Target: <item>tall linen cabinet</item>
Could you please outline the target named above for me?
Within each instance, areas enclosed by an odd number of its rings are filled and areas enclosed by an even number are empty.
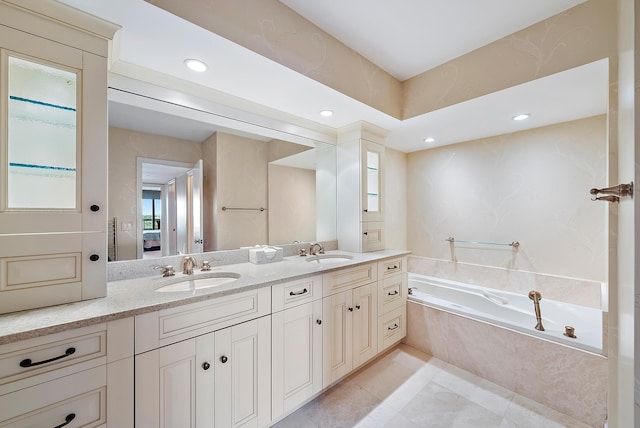
[[[106,296],[107,154],[107,66],[108,44],[118,27],[54,1],[32,1],[0,0],[0,313],[4,313]]]
[[[341,250],[356,252],[367,252],[385,249],[384,206],[384,190],[385,140],[388,131],[366,122],[358,122],[338,130],[337,159],[337,179],[340,184],[337,190],[337,216],[339,220],[337,226],[338,245]]]

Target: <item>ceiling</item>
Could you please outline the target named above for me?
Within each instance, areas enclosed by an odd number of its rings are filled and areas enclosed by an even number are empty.
[[[148,70],[209,89],[230,102],[266,116],[298,119],[334,129],[362,120],[372,123],[390,131],[387,146],[408,152],[606,113],[608,91],[607,64],[603,61],[541,79],[403,121],[396,119],[301,74],[140,0],[57,0],[123,26],[118,35],[112,70],[125,75],[128,70]],[[279,0],[399,78],[411,76],[578,4],[584,0],[556,0],[552,1],[526,0],[455,0],[405,0],[401,9],[386,2],[366,0],[312,2],[301,0]],[[196,56],[210,65],[209,72],[198,74],[184,68],[183,59]],[[128,119],[129,123],[141,123],[133,110],[121,114],[110,108],[110,120]],[[523,112],[531,113],[531,120],[514,123],[510,117]],[[318,111],[331,109],[336,113],[330,118],[319,117]],[[163,118],[162,123],[175,130],[178,126]],[[214,132],[215,128],[198,127],[197,132]],[[430,135],[437,140],[428,145],[422,140]]]
[[[326,0],[320,1],[298,0],[279,0],[284,4],[401,81],[411,78],[428,70],[582,3],[587,0],[557,0],[551,1],[529,0],[404,0],[399,3],[365,0]]]

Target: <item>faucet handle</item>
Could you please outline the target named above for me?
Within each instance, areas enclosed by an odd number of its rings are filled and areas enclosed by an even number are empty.
[[[306,256],[307,256],[307,249],[303,248],[301,248],[298,250],[299,256],[303,257]]]
[[[165,265],[163,266],[154,266],[153,269],[161,269],[162,271],[162,276],[165,277],[175,276],[175,272],[174,268],[170,265]]]
[[[201,264],[201,266],[200,270],[203,271],[209,271],[211,270],[211,266],[209,261],[207,260],[203,260]]]

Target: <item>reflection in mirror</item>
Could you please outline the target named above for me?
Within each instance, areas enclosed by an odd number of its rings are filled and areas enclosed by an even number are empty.
[[[231,249],[259,244],[289,244],[294,241],[335,240],[336,184],[335,145],[317,142],[312,146],[243,133],[236,134],[199,121],[110,101],[109,156],[109,215],[113,222],[114,237],[109,240],[111,260],[123,260]],[[159,212],[145,210],[146,189],[159,191]],[[194,166],[201,160],[202,181],[194,180]]]

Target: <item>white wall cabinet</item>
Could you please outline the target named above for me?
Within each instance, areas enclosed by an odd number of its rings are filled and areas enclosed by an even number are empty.
[[[34,2],[16,7],[11,0],[1,0],[0,6],[0,266],[4,273],[0,278],[0,314],[9,312],[105,296],[106,284],[107,165],[104,161],[107,156],[107,44],[118,27],[60,4],[52,2]],[[38,13],[39,7],[55,18],[49,18]]]
[[[337,212],[340,221],[337,228],[337,233],[340,249],[356,252],[366,252],[384,249],[384,239],[385,235],[384,226],[384,181],[385,151],[384,142],[387,132],[373,125],[360,122],[340,129],[338,133],[337,158],[337,170],[338,182],[345,184],[338,187]]]

